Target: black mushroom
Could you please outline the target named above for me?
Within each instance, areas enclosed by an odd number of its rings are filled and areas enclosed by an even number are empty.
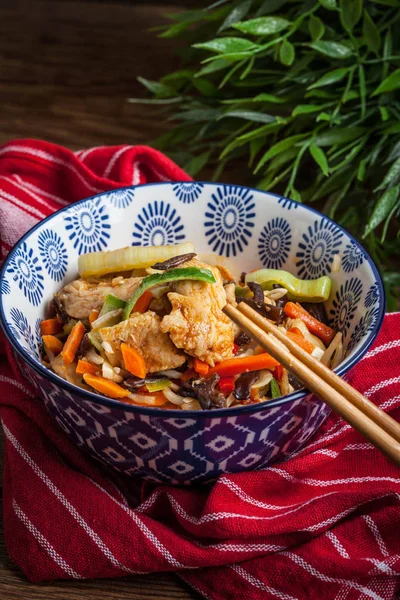
[[[178,393],[182,396],[187,397],[191,397],[197,399],[203,410],[213,408],[222,408],[226,407],[226,397],[216,388],[220,378],[218,374],[214,374],[206,379],[190,379],[183,383]]]
[[[156,263],[152,267],[153,269],[158,270],[166,271],[170,269],[174,268],[192,259],[196,256],[196,253],[188,253],[173,257],[165,261]]]
[[[326,311],[325,306],[323,302],[317,303],[307,303],[305,302],[301,304],[311,315],[319,321],[327,325],[328,325],[328,320]]]
[[[265,317],[267,317],[267,312],[264,300],[264,296],[263,291],[261,285],[255,282],[249,282],[248,285],[253,294],[253,298],[246,298],[238,297],[236,302],[244,302],[260,314]]]
[[[247,400],[250,396],[251,388],[253,384],[254,384],[258,377],[257,372],[250,372],[242,373],[236,381],[235,384],[235,388],[233,394],[237,400],[242,400],[240,401]]]
[[[251,340],[250,336],[246,333],[243,331],[241,331],[235,339],[235,343],[240,347],[245,345],[249,343]]]
[[[165,376],[159,375],[153,374],[155,375],[149,375],[144,378],[140,378],[135,376],[131,376],[126,379],[122,382],[122,385],[132,392],[136,392],[147,383],[153,382],[161,379],[165,379]]]

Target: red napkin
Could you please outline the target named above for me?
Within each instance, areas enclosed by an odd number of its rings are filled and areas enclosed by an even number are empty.
[[[326,598],[340,600],[397,598],[400,590],[400,471],[359,435],[333,414],[304,450],[287,462],[256,472],[224,476],[211,486],[177,488],[106,476],[104,471],[76,448],[54,422],[19,371],[9,347],[3,339],[3,353],[0,357],[0,412],[6,439],[4,478],[4,525],[7,551],[31,581],[65,578],[115,577],[144,572],[174,571],[205,597],[220,600],[229,598],[294,600]],[[189,178],[161,153],[144,147],[101,147],[74,153],[46,142],[19,140],[0,147],[0,230],[3,255],[32,224],[61,206],[96,193],[132,183]],[[351,374],[350,382],[399,420],[400,412],[400,313],[387,315],[377,342]]]

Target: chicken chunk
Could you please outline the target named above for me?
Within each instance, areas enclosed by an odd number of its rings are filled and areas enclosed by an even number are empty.
[[[111,294],[125,301],[129,299],[133,292],[143,279],[139,277],[133,278],[129,278],[117,277],[112,279],[108,278],[101,281],[78,279],[65,286],[56,296],[62,307],[69,316],[79,319],[87,318],[92,310],[99,310],[102,306],[107,295]]]
[[[107,357],[113,366],[122,366],[122,355],[120,350],[121,342],[124,342],[138,350],[145,360],[147,373],[152,373],[179,367],[185,363],[186,358],[182,351],[178,350],[171,341],[168,335],[160,330],[161,319],[158,315],[151,311],[144,313],[133,313],[130,318],[112,327],[107,327],[100,330],[102,341],[110,345],[113,352],[106,351]]]
[[[171,287],[172,291],[167,294],[172,306],[172,310],[170,314],[163,317],[161,324],[161,331],[170,334],[170,338],[177,348],[182,348],[187,354],[196,357],[212,366],[216,363],[232,356],[234,338],[232,321],[220,310],[226,305],[226,294],[222,284],[222,278],[218,269],[197,260],[191,260],[181,266],[184,267],[194,266],[211,270],[216,280],[214,284],[188,280],[176,282]]]

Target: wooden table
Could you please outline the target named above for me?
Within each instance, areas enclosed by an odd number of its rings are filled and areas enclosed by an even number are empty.
[[[188,0],[172,2],[88,0],[0,0],[0,143],[16,138],[35,137],[64,145],[74,150],[96,145],[131,144],[147,143],[160,133],[160,124],[151,108],[126,103],[126,97],[143,94],[142,87],[135,81],[138,74],[154,80],[173,66],[169,50],[172,41],[158,38],[147,29],[163,22],[163,15],[170,10],[177,10],[194,4]],[[60,581],[42,584],[30,584],[8,558],[1,529],[0,534],[0,598],[7,600],[125,600],[165,598],[187,599],[200,597],[176,576],[169,574],[129,577],[113,580],[79,581]]]

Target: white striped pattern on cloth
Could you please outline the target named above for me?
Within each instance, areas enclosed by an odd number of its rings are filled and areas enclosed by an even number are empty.
[[[383,556],[387,557],[389,554],[387,550],[386,546],[380,533],[376,524],[370,515],[363,515],[362,517],[363,519],[366,523],[373,534],[376,541],[383,555]]]
[[[6,376],[0,375],[0,381],[6,383],[13,385],[22,391],[29,396],[29,397],[34,398],[35,396],[32,392],[21,383],[18,381],[12,378]]]
[[[125,147],[119,149],[111,158],[108,163],[104,171],[103,176],[105,178],[106,178],[110,175],[111,171],[119,157],[126,151],[132,147],[130,146],[123,146]]]
[[[16,516],[20,519],[36,540],[60,568],[70,577],[74,579],[82,579],[82,576],[74,570],[68,564],[56,551],[50,543],[33,524],[19,506],[14,499],[12,505]]]
[[[240,565],[231,565],[228,567],[235,572],[252,585],[257,588],[263,591],[267,592],[276,597],[280,600],[297,600],[297,598],[265,584],[259,579],[253,576]]]
[[[279,474],[286,479],[293,482],[322,487],[327,487],[333,485],[341,485],[351,483],[364,483],[389,481],[400,485],[400,480],[392,477],[378,477],[373,476],[359,477],[351,477],[343,479],[336,479],[327,481],[309,478],[299,479],[291,475],[282,469],[275,467],[271,467],[272,471]]]
[[[30,213],[34,215],[40,219],[44,219],[47,215],[39,210],[32,206],[27,207],[27,204],[14,196],[0,189],[0,197],[11,202],[15,205],[21,208],[25,211]]]
[[[133,573],[133,571],[121,563],[114,555],[95,531],[89,525],[78,512],[46,474],[42,471],[35,461],[31,457],[22,447],[18,441],[5,424],[6,423],[2,422],[4,433],[15,449],[50,490],[87,534],[90,538],[109,561],[116,567],[127,573]]]
[[[53,200],[65,206],[69,206],[70,202],[56,195],[50,193],[27,181],[23,179],[17,174],[14,174],[15,178],[25,187],[40,194],[45,197]]]
[[[327,531],[325,535],[330,540],[337,551],[343,558],[345,558],[349,559],[350,557],[349,555],[335,534],[331,531]]]
[[[400,346],[400,340],[393,340],[389,342],[380,346],[374,348],[365,354],[363,358],[361,360],[363,361],[373,357],[387,350],[391,350]]]
[[[7,177],[9,176],[0,176],[0,179],[3,179],[15,186],[18,189],[22,190],[26,194],[30,196],[36,200],[36,201],[52,211],[54,211],[54,207],[41,197],[30,189],[23,185],[24,184],[17,181],[16,178],[14,179],[15,176]]]

